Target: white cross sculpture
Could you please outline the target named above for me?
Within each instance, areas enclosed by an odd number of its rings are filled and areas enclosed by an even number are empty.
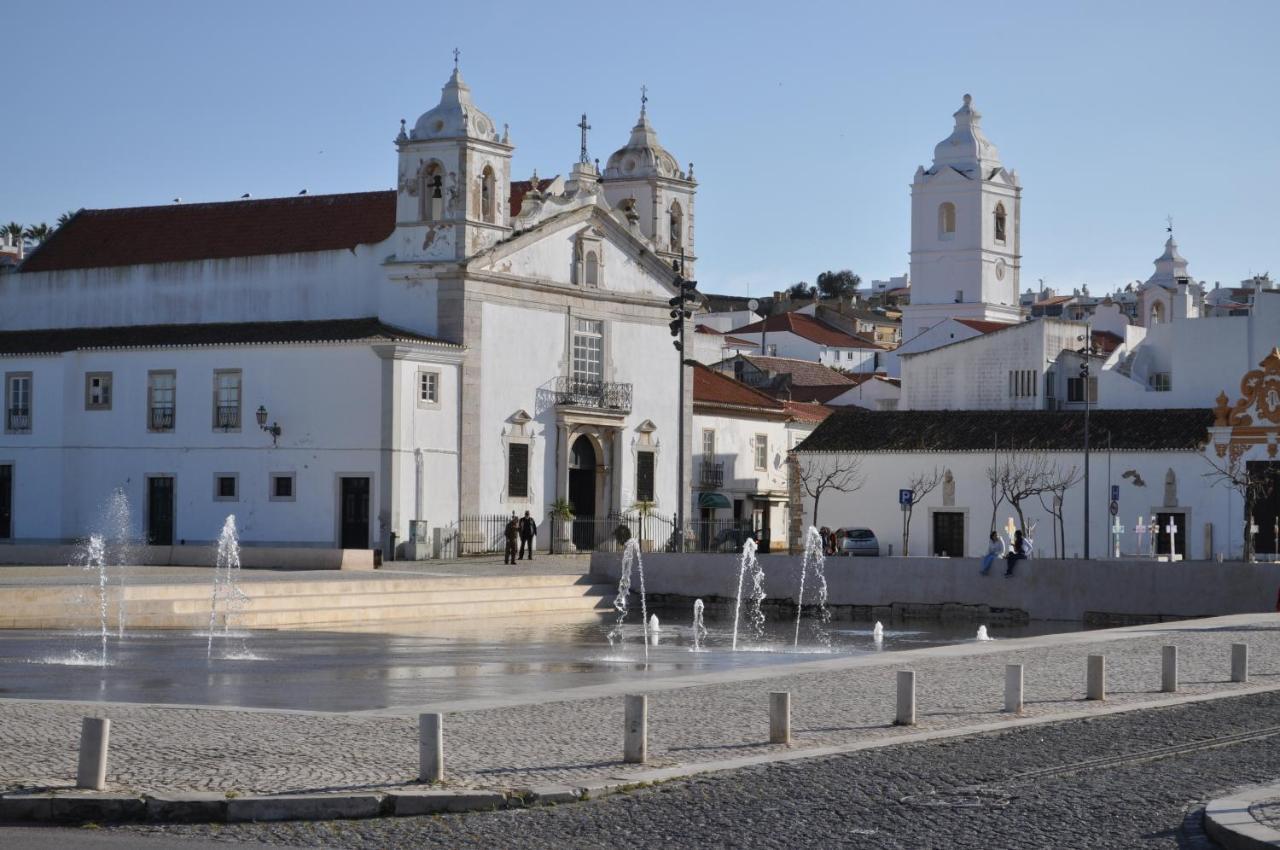
[[[1257,525],[1253,516],[1251,516],[1249,522],[1248,530],[1249,534],[1250,549],[1253,550],[1253,542],[1259,530],[1259,526]],[[1251,561],[1256,561],[1256,552],[1251,552]]]
[[[1176,549],[1176,534],[1179,529],[1173,516],[1170,514],[1170,520],[1164,530],[1169,534],[1170,556],[1170,561],[1175,561],[1179,559]]]
[[[1016,530],[1016,526],[1013,516],[1008,517],[1005,529],[1007,541],[1007,548],[1012,549]]]
[[[1113,558],[1120,559],[1121,550],[1121,535],[1125,529],[1121,523],[1118,516],[1113,518],[1113,524],[1111,528],[1111,532],[1113,537]]]
[[[1134,529],[1137,539],[1137,553],[1140,557],[1146,553],[1144,546],[1145,535],[1148,533],[1148,527],[1144,524],[1144,520],[1143,516],[1139,515],[1136,522]]]

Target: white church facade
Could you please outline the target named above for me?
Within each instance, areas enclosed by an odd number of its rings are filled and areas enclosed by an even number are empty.
[[[581,155],[566,178],[512,180],[510,133],[478,108],[456,67],[437,104],[395,138],[398,166],[394,191],[81,212],[0,282],[0,355],[4,359],[5,427],[0,447],[0,540],[30,543],[64,542],[86,535],[107,495],[121,487],[135,506],[135,532],[158,544],[211,541],[227,513],[237,514],[245,543],[381,549],[416,532],[455,531],[461,516],[529,511],[541,522],[554,501],[566,500],[581,519],[624,512],[641,502],[669,516],[689,484],[677,482],[677,443],[682,416],[689,439],[693,382],[680,400],[667,316],[677,274],[694,278],[694,177],[659,143],[644,106],[629,138],[600,173],[587,156],[585,115]]]

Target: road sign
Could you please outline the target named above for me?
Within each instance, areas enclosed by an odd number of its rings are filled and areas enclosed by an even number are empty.
[[[899,489],[899,503],[904,506],[912,505],[913,500],[913,490],[909,489]]]
[[[1111,516],[1117,516],[1119,512],[1119,502],[1113,499],[1110,503],[1110,508],[1109,508]]]
[[[1114,503],[1119,501],[1120,497],[1120,489],[1119,485],[1111,485],[1111,501]]]

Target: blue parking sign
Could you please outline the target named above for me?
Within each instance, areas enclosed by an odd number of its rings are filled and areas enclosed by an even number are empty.
[[[913,504],[913,490],[909,489],[899,489],[899,503],[904,506]]]
[[[1118,502],[1120,497],[1120,489],[1119,485],[1111,485],[1111,502]]]

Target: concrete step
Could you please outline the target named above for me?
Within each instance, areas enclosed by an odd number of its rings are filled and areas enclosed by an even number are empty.
[[[335,607],[335,600],[341,600],[341,607],[457,603],[487,602],[496,604],[526,599],[557,597],[573,599],[585,596],[599,596],[613,592],[614,588],[607,585],[574,585],[566,587],[513,587],[488,589],[429,591],[425,590],[385,593],[366,592],[335,594],[308,594],[284,596],[250,596],[248,606],[255,611],[306,609]],[[173,613],[208,612],[211,600],[206,596],[200,599],[153,600],[138,601],[128,600],[128,612],[169,611]]]

